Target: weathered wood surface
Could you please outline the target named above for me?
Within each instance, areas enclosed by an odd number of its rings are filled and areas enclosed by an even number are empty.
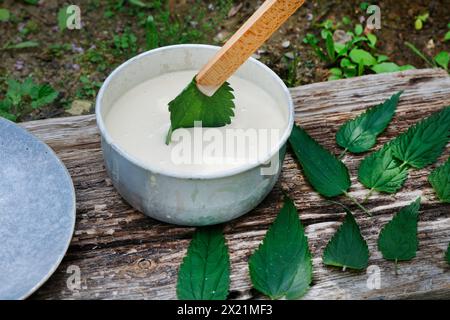
[[[341,208],[328,202],[316,194],[305,181],[297,164],[288,151],[281,179],[267,198],[251,213],[225,225],[225,232],[232,260],[232,278],[230,299],[262,298],[260,294],[251,289],[247,265],[248,257],[258,245],[281,205],[282,190],[294,199],[307,233],[314,260],[314,276],[312,286],[305,299],[349,299],[434,298],[450,298],[450,267],[443,261],[444,252],[450,240],[450,206],[439,203],[426,179],[429,172],[436,164],[421,170],[412,170],[405,186],[395,196],[375,194],[366,205],[374,213],[372,218],[367,217],[346,199],[337,198],[353,209],[370,249],[370,270],[380,270],[381,289],[370,289],[367,285],[369,273],[345,271],[322,266],[321,257],[325,245],[341,222],[344,215]],[[77,200],[77,223],[72,243],[62,264],[51,278],[32,298],[45,299],[76,298],[89,299],[101,298],[140,299],[174,299],[178,267],[195,229],[173,226],[153,220],[134,210],[124,202],[114,189],[105,172],[94,115],[76,117],[54,119],[24,123],[23,126],[48,143],[66,164],[75,184]],[[296,104],[297,121],[316,139],[337,154],[341,151],[335,144],[334,135],[340,125],[366,108],[381,102],[397,91],[405,90],[393,122],[380,137],[376,148],[420,119],[450,103],[450,79],[444,71],[427,69],[387,75],[376,75],[304,86],[291,90]],[[402,207],[420,195],[423,197],[419,226],[419,250],[415,259],[400,264],[399,274],[395,276],[393,263],[383,260],[375,244],[381,227]],[[357,167],[363,156],[348,155],[344,159],[352,175],[351,195],[360,199],[368,192],[356,180]],[[66,282],[72,283],[71,273],[67,273],[69,266],[78,266],[81,272],[81,288],[74,291]],[[439,163],[450,154],[449,145]]]

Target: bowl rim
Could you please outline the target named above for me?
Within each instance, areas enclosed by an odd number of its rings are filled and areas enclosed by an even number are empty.
[[[248,62],[255,64],[269,74],[279,85],[288,100],[288,114],[287,125],[282,136],[279,140],[275,148],[266,156],[258,162],[245,164],[235,167],[229,169],[225,169],[217,172],[201,173],[189,172],[191,173],[181,172],[174,172],[145,163],[127,152],[117,145],[109,134],[101,113],[102,108],[101,101],[112,80],[121,70],[126,68],[130,64],[148,55],[151,55],[157,52],[161,52],[184,48],[193,49],[221,49],[217,46],[201,44],[179,44],[162,47],[144,52],[124,62],[111,72],[102,85],[96,99],[95,111],[97,126],[104,141],[123,157],[135,165],[155,174],[181,179],[198,179],[205,180],[222,178],[234,176],[261,166],[266,163],[276,154],[280,151],[287,141],[293,128],[294,120],[294,104],[289,90],[285,84],[277,74],[267,66],[253,57],[249,58]]]

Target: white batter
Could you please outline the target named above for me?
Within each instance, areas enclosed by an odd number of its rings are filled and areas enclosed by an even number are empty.
[[[193,136],[194,128],[175,130],[172,136],[173,141],[169,146],[164,143],[170,124],[170,114],[168,110],[168,103],[176,97],[190,82],[197,71],[182,71],[165,74],[149,80],[137,86],[123,95],[112,107],[106,118],[106,127],[115,144],[134,157],[154,168],[159,168],[175,173],[218,173],[224,170],[241,166],[243,162],[251,162],[256,160],[254,154],[243,155],[236,152],[213,153],[209,154],[203,153],[206,160],[202,162],[182,163],[174,157],[177,146],[177,139],[186,137],[186,132]],[[231,124],[224,127],[213,129],[225,135],[227,129],[269,129],[273,133],[277,130],[280,139],[287,125],[287,117],[271,96],[258,86],[246,80],[233,76],[229,81],[234,90],[235,100],[235,115]],[[269,140],[269,149],[274,148],[279,140],[267,139],[263,141]],[[258,137],[263,130],[257,130]],[[255,144],[248,148],[255,148]],[[193,145],[194,137],[191,141]]]

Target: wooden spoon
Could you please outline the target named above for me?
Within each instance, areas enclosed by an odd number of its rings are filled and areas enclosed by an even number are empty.
[[[200,91],[206,95],[212,96],[219,87],[244,63],[290,16],[294,14],[299,7],[304,3],[304,0],[266,0],[262,5],[246,22],[226,43],[210,61],[201,69],[196,78],[197,86]]]

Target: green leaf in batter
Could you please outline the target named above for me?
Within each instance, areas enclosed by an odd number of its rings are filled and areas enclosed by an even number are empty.
[[[433,187],[438,197],[441,201],[446,203],[450,203],[450,159],[449,157],[445,164],[436,168],[436,169],[432,171],[428,178],[429,182]]]
[[[418,216],[420,205],[420,197],[409,205],[401,209],[387,225],[386,224],[380,233],[378,241],[378,248],[381,252],[384,258],[388,260],[401,261],[405,261],[410,260],[415,257],[418,246],[417,232]]]
[[[344,271],[348,268],[360,270],[366,268],[368,264],[369,254],[367,243],[361,235],[359,227],[350,211],[346,208],[346,216],[343,223],[327,245],[324,251],[323,258],[323,264],[328,265],[342,267]]]
[[[304,174],[314,189],[322,195],[326,197],[334,197],[346,193],[351,184],[347,167],[333,155],[319,144],[312,138],[300,127],[294,126],[292,133],[289,139],[290,144],[303,169]]]
[[[367,151],[375,145],[377,136],[383,132],[391,120],[394,115],[402,92],[396,93],[392,97],[381,104],[368,109],[367,111],[354,119],[348,121],[343,125],[341,126],[336,135],[336,140],[339,145],[349,151],[355,153],[359,153]]]
[[[184,258],[178,273],[177,294],[178,298],[184,300],[224,300],[227,298],[230,280],[230,266],[228,250],[221,228],[218,227],[198,228],[195,233],[188,249],[187,254]]]
[[[194,78],[188,86],[173,100],[169,103],[169,107],[171,124],[166,140],[166,144],[170,144],[172,132],[179,128],[190,128],[195,126],[195,122],[201,122],[203,127],[221,127],[231,123],[231,119],[234,115],[234,107],[235,109],[233,90],[227,82],[222,85],[211,97],[205,95],[198,89]]]
[[[273,299],[278,299],[284,297],[288,299],[297,299],[304,295],[308,289],[312,279],[312,262],[307,240],[294,203],[286,197],[284,205],[277,217],[269,229],[262,243],[250,258],[249,263],[250,276],[254,288]]]
[[[392,152],[390,148],[390,144],[388,143],[379,150],[367,156],[361,163],[358,170],[358,179],[364,186],[372,190],[375,190],[380,192],[393,193],[397,191],[402,187],[408,176],[408,168],[406,165],[402,165],[401,161],[393,157]]]
[[[442,152],[449,140],[450,134],[450,106],[422,120],[392,141],[391,148],[394,156],[412,167],[420,169],[436,161]]]

